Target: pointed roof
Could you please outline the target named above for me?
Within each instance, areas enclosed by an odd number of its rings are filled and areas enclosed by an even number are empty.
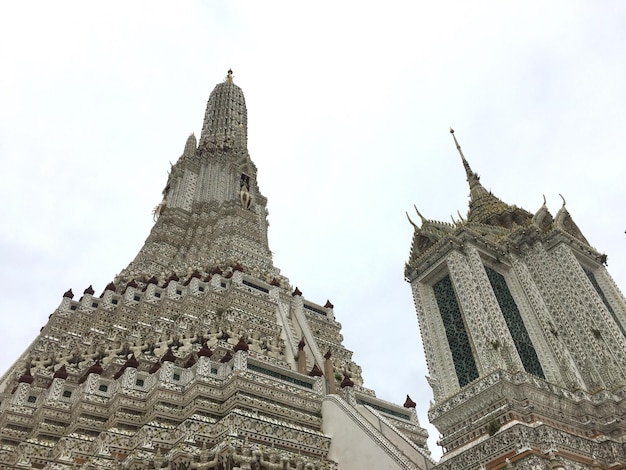
[[[532,219],[532,214],[518,207],[508,205],[485,189],[480,182],[480,177],[471,168],[463,153],[452,128],[451,127],[450,132],[460,156],[465,170],[467,179],[470,189],[470,197],[469,210],[467,218],[468,222],[471,222],[508,228],[515,224],[522,226],[528,225]]]
[[[405,404],[404,402],[403,407],[408,408],[414,408],[416,407],[416,403],[412,400],[408,394],[406,396]]]
[[[238,351],[248,351],[249,349],[249,347],[247,343],[244,338],[245,337],[240,337],[239,341],[238,342],[234,347],[233,349],[235,352]]]
[[[483,187],[477,174],[473,171],[464,154],[452,128],[450,132],[462,162],[470,190],[469,208],[466,220],[459,214],[459,220],[452,219],[452,223],[442,222],[426,219],[415,206],[415,210],[421,221],[421,226],[417,225],[407,213],[407,217],[414,230],[408,262],[405,266],[405,275],[408,279],[411,273],[423,257],[435,250],[441,240],[449,236],[454,236],[458,230],[479,228],[478,233],[489,232],[495,237],[501,237],[504,230],[515,230],[519,227],[527,227],[535,222],[531,213],[519,207],[505,203]],[[543,223],[549,223],[550,218],[546,217]]]
[[[314,377],[319,377],[323,376],[323,374],[321,370],[317,365],[318,364],[314,364],[311,370],[308,374],[309,376]]]
[[[31,373],[30,366],[28,366],[23,374],[19,377],[18,382],[19,383],[26,383],[31,384],[34,380],[34,379]]]
[[[53,378],[67,379],[68,375],[69,375],[64,364],[58,369],[56,370],[53,376]]]
[[[78,381],[79,384],[81,384],[86,381],[86,380],[90,374],[95,374],[100,375],[103,373],[103,369],[101,365],[99,360],[95,360],[97,361],[89,367],[80,378]]]
[[[198,356],[201,357],[211,357],[213,353],[213,352],[208,346],[205,341],[202,347],[198,352]]]
[[[345,374],[343,379],[340,384],[341,389],[342,388],[349,387],[353,387],[354,385],[354,383],[349,376],[350,375]]]
[[[170,346],[165,353],[161,358],[160,361],[161,363],[168,362],[174,362],[176,361],[176,357],[173,353]]]

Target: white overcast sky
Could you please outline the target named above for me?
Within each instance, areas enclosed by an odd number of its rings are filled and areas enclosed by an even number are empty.
[[[408,392],[417,403],[422,425],[432,394],[424,379],[426,372],[409,286],[402,278],[413,232],[404,215],[416,204],[425,217],[449,222],[451,214],[466,213],[468,190],[463,170],[447,129],[453,125],[468,160],[485,186],[506,202],[536,212],[544,194],[554,216],[564,195],[569,211],[591,244],[608,255],[609,271],[622,289],[626,287],[625,153],[623,135],[626,124],[626,3],[619,1],[570,1],[258,2],[4,2],[0,19],[0,302],[0,375],[31,342],[70,287],[78,297],[91,283],[98,294],[134,257],[152,227],[151,209],[159,203],[170,164],[178,158],[191,131],[199,135],[208,95],[231,67],[246,96],[249,121],[249,151],[258,168],[261,192],[269,198],[270,244],[276,265],[308,299],[322,304],[329,298],[342,325],[345,343],[363,369],[365,383],[382,398],[401,404]],[[432,452],[437,456],[436,431],[430,428]]]

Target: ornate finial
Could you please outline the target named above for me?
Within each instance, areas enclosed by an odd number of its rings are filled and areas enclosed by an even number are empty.
[[[323,374],[321,370],[317,365],[318,364],[314,364],[311,370],[308,374],[309,376],[314,377],[319,377],[323,376]]]
[[[420,218],[422,223],[423,224],[427,222],[427,220],[419,211],[415,205],[414,204],[414,208],[416,212]]]
[[[562,196],[564,195],[559,194],[559,195],[561,198],[563,202],[562,208],[565,208],[566,204],[566,201],[564,197]]]
[[[451,133],[456,147],[460,155],[466,174],[467,180],[469,184],[470,188],[470,198],[473,200],[483,194],[486,194],[487,192],[480,183],[480,179],[478,175],[474,172],[472,170],[464,156],[461,147],[458,142],[454,133],[454,129],[450,128],[450,133]]]
[[[405,212],[408,220],[412,226],[413,226],[416,231],[419,231],[419,227],[413,222],[408,214],[408,212]]]
[[[460,211],[457,210],[457,213],[459,217],[461,222],[465,222],[465,220],[461,214]]]
[[[354,387],[354,383],[351,379],[347,373],[344,373],[344,377],[340,384],[340,386],[342,389],[348,387]]]
[[[453,128],[450,128],[450,134],[451,132],[456,147],[461,157],[466,173],[468,180],[469,181],[472,176],[475,176],[468,163],[465,158],[460,145],[458,142],[454,133],[455,132]]]
[[[226,79],[227,83],[233,83],[233,73],[232,69],[229,69],[227,73],[227,75]]]
[[[402,405],[406,408],[414,408],[416,407],[416,403],[412,400],[408,394],[407,393],[405,403]]]
[[[190,156],[191,156],[195,153],[197,145],[197,140],[194,133],[192,132],[186,141],[183,153],[183,155]],[[170,174],[173,168],[173,165],[170,161]]]

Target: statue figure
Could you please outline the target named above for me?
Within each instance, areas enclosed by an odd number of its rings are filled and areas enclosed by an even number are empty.
[[[240,188],[239,194],[240,198],[240,202],[243,209],[249,209],[251,205],[252,199],[252,197],[249,191],[247,183],[243,183]]]
[[[161,215],[164,210],[166,206],[166,199],[164,196],[162,200],[153,210],[153,220],[156,222]]]

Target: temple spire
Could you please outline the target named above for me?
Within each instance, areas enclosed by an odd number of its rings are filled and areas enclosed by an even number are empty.
[[[225,79],[222,83],[217,84],[211,93],[208,100],[202,129],[199,141],[199,146],[213,151],[247,151],[247,111],[243,91],[233,81],[233,72],[230,68]]]
[[[470,179],[474,174],[469,165],[469,164],[465,158],[460,145],[458,142],[454,133],[455,132],[453,128],[450,128],[450,132],[453,138],[456,147],[459,153],[466,172],[467,178],[469,182],[471,180]]]
[[[452,128],[449,129],[462,161],[466,174],[470,189],[470,194],[469,209],[467,219],[468,222],[476,222],[510,228],[513,223],[520,225],[525,225],[532,219],[532,215],[523,209],[510,206],[499,199],[484,188],[480,182],[479,176],[472,170],[463,153]]]
[[[453,138],[456,147],[460,155],[466,174],[467,180],[469,184],[470,190],[470,199],[474,200],[481,196],[481,195],[488,194],[488,191],[481,185],[479,176],[474,172],[473,172],[462,151],[461,147],[458,142],[454,133],[454,129],[450,128],[450,132]]]
[[[267,200],[260,191],[257,181],[257,170],[248,152],[246,139],[247,113],[243,90],[232,82],[232,69],[226,78],[215,86],[208,99],[200,141],[192,133],[187,139],[183,153],[176,163],[171,166],[161,201],[154,211],[155,226],[134,261],[115,278],[120,282],[156,278],[161,282],[173,273],[180,277],[187,277],[195,271],[242,267],[240,271],[253,269],[262,276],[281,279],[278,270],[273,266],[272,257],[268,244],[266,209]]]

